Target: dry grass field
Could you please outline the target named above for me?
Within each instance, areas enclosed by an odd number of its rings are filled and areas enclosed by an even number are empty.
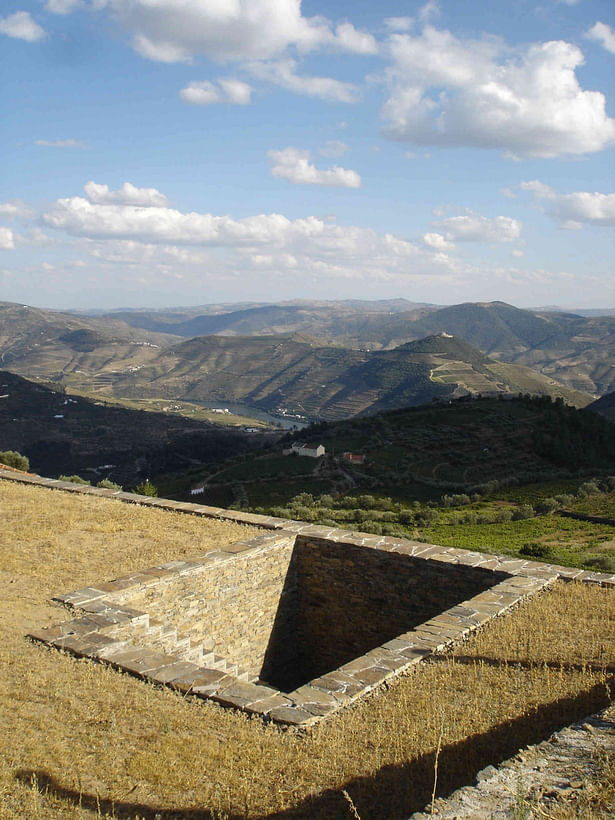
[[[519,747],[544,739],[551,732],[610,703],[615,659],[615,592],[593,586],[560,584],[474,636],[450,656],[427,665],[356,706],[324,722],[307,735],[280,730],[261,721],[151,685],[107,667],[36,645],[23,638],[30,628],[63,621],[66,612],[48,602],[51,595],[179,557],[197,555],[213,545],[247,536],[249,528],[114,501],[0,481],[0,818],[128,818],[204,820],[246,818],[353,818],[351,799],[361,820],[404,818],[431,801],[435,752],[439,744],[438,793],[445,794],[471,780],[478,769],[514,754]],[[588,816],[613,816],[608,789],[588,802]],[[608,761],[604,781],[612,781]]]

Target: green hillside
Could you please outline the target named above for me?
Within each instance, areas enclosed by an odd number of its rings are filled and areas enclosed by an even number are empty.
[[[580,405],[588,404],[589,396],[563,387],[555,382],[525,369],[492,361],[461,339],[436,336],[386,351],[351,350],[339,347],[322,347],[294,337],[235,337],[209,336],[195,338],[167,348],[138,370],[117,374],[109,388],[117,397],[158,396],[196,401],[217,401],[240,402],[274,412],[282,408],[311,418],[332,420],[424,403],[436,398],[448,398],[470,393],[505,394],[528,392],[563,397],[569,402]]]
[[[129,410],[122,407],[103,405],[31,382],[6,371],[0,371],[0,450],[16,450],[29,457],[31,470],[54,478],[61,474],[77,474],[95,482],[106,476],[121,484],[134,485],[144,478],[202,467],[259,446],[262,438],[257,434],[250,435],[172,414]]]
[[[242,457],[203,473],[209,502],[225,506],[237,502],[249,507],[283,505],[299,493],[323,494],[374,493],[406,501],[436,498],[447,492],[481,492],[497,486],[567,478],[583,475],[585,471],[612,471],[615,460],[615,427],[598,415],[566,406],[561,400],[525,397],[506,400],[493,398],[464,399],[404,409],[339,422],[314,424],[305,430],[288,437],[269,451]],[[327,455],[318,459],[282,454],[296,439],[324,445]],[[197,480],[194,476],[167,489],[180,496]],[[364,463],[350,464],[342,458],[344,451],[365,456]]]

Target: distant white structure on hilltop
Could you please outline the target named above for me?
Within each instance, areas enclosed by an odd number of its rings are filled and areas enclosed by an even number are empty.
[[[326,451],[324,446],[320,444],[316,444],[300,442],[294,442],[291,446],[291,448],[283,451],[286,456],[295,453],[301,456],[305,456],[313,458],[318,458],[325,455]]]

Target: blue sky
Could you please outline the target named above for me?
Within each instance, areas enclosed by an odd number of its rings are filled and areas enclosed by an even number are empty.
[[[615,211],[615,11],[610,0],[513,0],[507,4],[473,0],[433,0],[419,2],[319,0],[5,0],[0,15],[3,156],[0,183],[0,299],[54,308],[187,305],[215,302],[398,297],[441,304],[500,299],[521,306],[615,307],[614,245]]]

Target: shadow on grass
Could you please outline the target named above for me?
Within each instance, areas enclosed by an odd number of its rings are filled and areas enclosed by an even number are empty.
[[[67,801],[92,811],[96,817],[108,815],[119,820],[204,820],[237,820],[248,817],[258,820],[347,820],[356,816],[345,793],[351,798],[361,820],[401,820],[416,811],[421,811],[431,800],[434,777],[435,754],[431,752],[401,765],[384,766],[374,775],[351,780],[341,788],[327,790],[298,804],[293,808],[266,815],[246,813],[228,815],[204,808],[190,807],[178,810],[100,798],[64,787],[42,771],[22,770],[15,775],[19,780],[45,794]],[[477,772],[489,765],[496,765],[515,754],[519,749],[546,739],[554,732],[605,707],[610,703],[609,690],[615,682],[612,678],[607,686],[598,683],[591,689],[574,697],[563,698],[541,707],[531,713],[496,726],[486,733],[470,736],[461,741],[442,747],[438,762],[437,796],[446,796],[456,789],[473,781]]]

